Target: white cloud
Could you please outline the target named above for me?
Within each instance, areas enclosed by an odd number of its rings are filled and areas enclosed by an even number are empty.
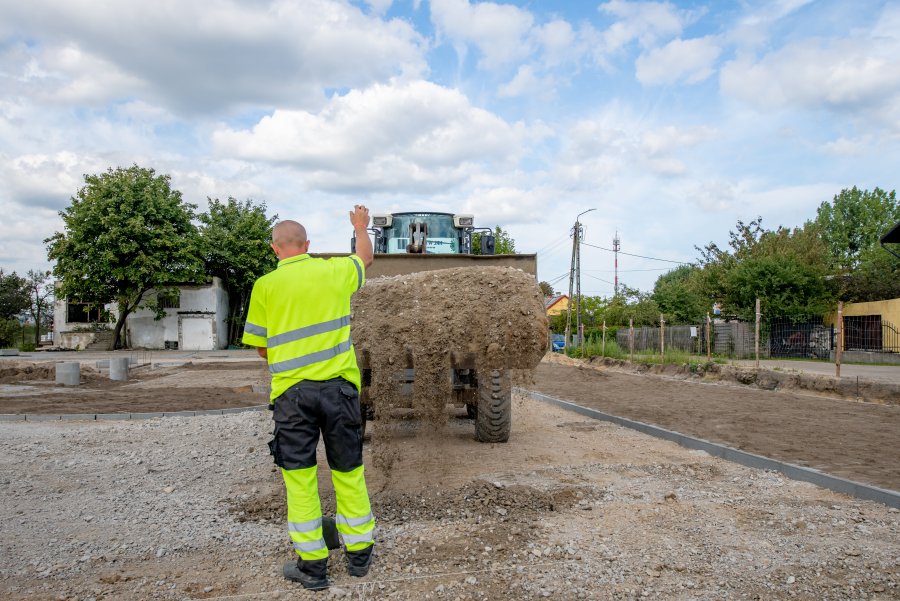
[[[546,79],[537,75],[535,69],[532,65],[521,65],[516,74],[511,81],[506,84],[502,85],[498,88],[498,96],[503,97],[511,97],[531,95],[542,95],[548,91],[553,89],[553,83],[551,79]]]
[[[393,0],[366,0],[366,2],[374,13],[380,15],[384,15],[390,8],[393,3]]]
[[[308,184],[327,190],[383,189],[394,188],[437,189],[462,182],[486,165],[498,168],[514,164],[531,133],[522,125],[507,123],[493,114],[475,107],[461,93],[427,82],[420,81],[375,86],[335,98],[318,113],[279,110],[261,120],[249,131],[222,127],[214,133],[213,140],[219,154],[247,160],[260,160],[291,165],[303,173]]]
[[[650,156],[658,156],[714,139],[717,133],[715,129],[707,126],[689,127],[666,126],[646,131],[642,134],[641,143],[643,150]]]
[[[770,29],[773,23],[785,18],[813,2],[813,0],[770,0],[766,2],[752,5],[746,13],[738,21],[729,33],[730,40],[738,45],[750,47],[766,44],[771,38]]]
[[[666,2],[627,2],[623,0],[613,0],[599,6],[599,10],[618,19],[601,34],[601,45],[596,49],[598,61],[605,62],[605,55],[616,52],[634,41],[638,41],[642,47],[650,47],[656,44],[657,40],[676,36],[681,34],[684,25],[690,17],[689,13],[677,9],[673,4]]]
[[[786,108],[813,111],[824,109],[858,115],[861,121],[870,121],[900,132],[900,30],[886,30],[883,24],[897,18],[897,11],[887,11],[873,32],[835,40],[809,39],[794,42],[759,59],[745,54],[725,64],[721,72],[721,87],[723,94],[736,98],[761,111]]]
[[[859,138],[851,138],[841,137],[827,143],[823,146],[823,150],[827,153],[832,155],[848,157],[864,155],[873,146],[873,140],[872,136],[864,136]]]
[[[543,49],[543,63],[550,67],[569,61],[575,60],[580,52],[578,37],[572,27],[567,21],[556,19],[552,21],[534,29],[533,36]]]
[[[226,111],[245,106],[289,106],[314,107],[323,103],[323,89],[363,86],[395,77],[419,76],[425,69],[422,38],[407,21],[367,16],[348,3],[331,0],[275,0],[249,3],[238,0],[217,0],[207,3],[186,3],[170,0],[146,3],[30,0],[26,3],[7,3],[0,17],[0,34],[15,36],[25,30],[34,41],[29,50],[31,60],[22,65],[20,77],[25,80],[27,73],[47,73],[40,81],[56,81],[48,93],[63,93],[67,102],[100,102],[138,95],[146,101],[161,104],[185,114]]]
[[[51,154],[30,154],[13,157],[5,157],[0,166],[0,197],[16,201],[20,211],[24,208],[36,208],[41,207],[58,211],[68,205],[70,197],[74,195],[83,183],[83,174],[105,169],[107,165],[95,157],[86,156],[67,151],[62,151]],[[7,204],[4,208],[13,211],[13,207]]]
[[[713,65],[722,51],[716,35],[685,40],[681,39],[674,40],[662,47],[653,49],[639,57],[636,62],[636,77],[644,85],[673,84],[680,82],[691,84],[701,82],[713,74]]]
[[[486,69],[494,69],[528,57],[532,51],[528,38],[534,20],[531,13],[512,5],[483,2],[472,4],[467,0],[432,0],[430,4],[432,21],[439,34],[451,40],[457,46],[459,55],[464,56],[466,45],[471,44],[478,48],[481,54],[479,65]]]

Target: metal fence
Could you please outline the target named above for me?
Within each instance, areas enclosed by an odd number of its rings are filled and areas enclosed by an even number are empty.
[[[881,319],[881,315],[871,315],[867,316],[850,316],[844,317],[844,351],[850,351],[900,353],[900,329],[890,322]]]
[[[834,322],[834,314],[821,315],[779,316],[760,320],[758,353],[760,358],[788,358],[822,360],[834,360],[838,342],[838,328]],[[756,322],[729,320],[695,325],[665,326],[663,334],[665,352],[676,351],[707,355],[707,339],[711,348],[711,354],[732,359],[753,359],[757,354]],[[844,330],[844,351],[847,361],[868,361],[900,363],[900,328],[878,316],[848,316],[843,318]],[[633,349],[637,353],[659,353],[661,349],[660,327],[634,327]],[[627,352],[631,347],[631,335],[628,328],[619,328],[616,333],[616,341],[619,348]]]

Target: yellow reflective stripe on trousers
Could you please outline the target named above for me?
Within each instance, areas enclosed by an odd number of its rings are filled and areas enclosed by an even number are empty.
[[[328,550],[322,535],[322,513],[318,494],[317,467],[313,467],[294,470],[281,469],[286,489],[288,513],[288,531],[295,551],[305,560],[325,559],[328,555]]]
[[[357,518],[349,518],[339,514],[336,515],[336,524],[341,525],[346,525],[352,527],[356,527],[361,526],[366,524],[370,521],[374,519],[371,513],[364,516]]]
[[[276,363],[270,363],[269,368],[270,372],[274,374],[293,370],[308,366],[322,361],[326,361],[350,350],[352,346],[352,341],[348,339],[334,347]]]
[[[359,467],[349,472],[343,472],[332,470],[332,479],[336,495],[337,514],[336,519],[337,528],[342,537],[347,550],[354,551],[362,550],[374,544],[374,534],[375,520],[372,514],[369,498],[365,485],[364,466]]]
[[[271,348],[320,334],[337,330],[350,325],[350,316],[346,315],[339,318],[307,326],[279,334],[268,338],[266,347]]]

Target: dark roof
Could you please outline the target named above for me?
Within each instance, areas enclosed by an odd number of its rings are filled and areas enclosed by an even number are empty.
[[[545,298],[544,305],[546,309],[554,305],[560,300],[565,297],[567,298],[567,295],[563,294],[564,295],[559,295],[547,298]]]
[[[895,227],[889,231],[885,234],[880,239],[883,244],[888,243],[900,244],[900,222]]]

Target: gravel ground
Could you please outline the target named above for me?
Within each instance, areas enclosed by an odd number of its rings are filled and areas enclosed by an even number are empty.
[[[271,422],[267,413],[156,419],[140,422],[0,423],[0,596],[5,599],[236,599],[315,598],[491,600],[510,599],[900,599],[900,512],[785,479],[778,474],[741,467],[640,434],[519,397],[515,399],[513,436],[506,445],[481,445],[473,441],[471,421],[452,420],[442,433],[399,430],[388,439],[384,425],[375,421],[367,451],[390,448],[395,459],[388,465],[366,459],[370,488],[378,522],[376,563],[366,579],[351,579],[343,569],[339,551],[333,552],[330,574],[335,584],[328,593],[311,594],[281,579],[280,566],[291,554],[283,524],[280,475],[274,471],[266,448]],[[320,469],[320,481],[328,482],[328,469]],[[323,507],[334,502],[325,492]]]

